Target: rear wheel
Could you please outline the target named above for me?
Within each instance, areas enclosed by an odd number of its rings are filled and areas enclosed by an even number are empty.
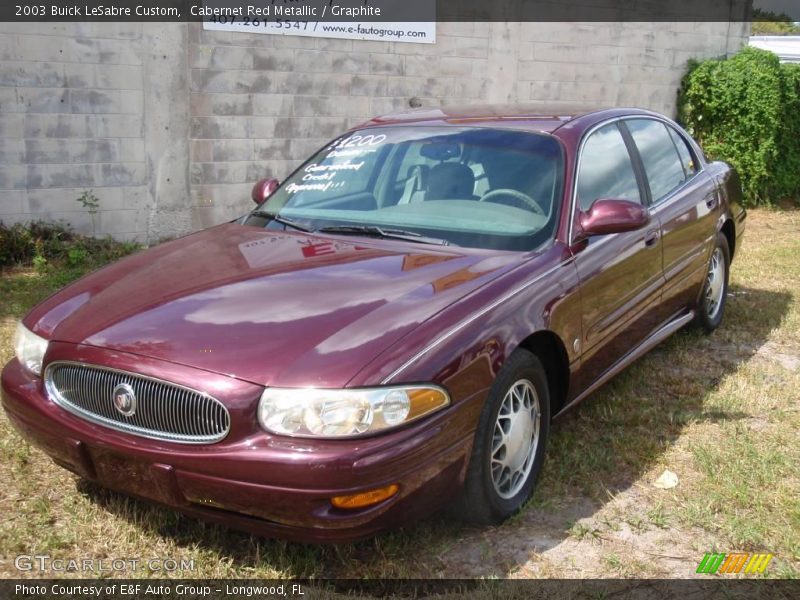
[[[696,322],[707,334],[712,332],[722,323],[727,296],[729,277],[730,253],[727,239],[724,234],[718,232],[712,253],[697,310]]]
[[[531,495],[543,462],[550,417],[550,398],[545,371],[539,359],[531,353],[520,349],[513,354],[502,368],[492,387],[480,417],[463,492],[456,508],[458,515],[466,521],[485,524],[497,523],[518,512]]]

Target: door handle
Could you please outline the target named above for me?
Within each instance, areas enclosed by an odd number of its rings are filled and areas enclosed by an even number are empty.
[[[656,244],[660,237],[660,232],[657,230],[651,230],[645,233],[644,240],[646,246],[651,247]]]
[[[706,204],[707,208],[712,209],[716,207],[718,202],[717,194],[715,193],[706,198]]]

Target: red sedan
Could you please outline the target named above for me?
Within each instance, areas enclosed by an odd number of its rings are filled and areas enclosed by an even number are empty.
[[[745,226],[738,176],[726,163],[708,162],[694,141],[670,119],[645,110],[623,109],[577,114],[484,107],[465,110],[417,111],[375,119],[328,144],[283,182],[263,181],[253,189],[258,208],[238,220],[158,246],[85,277],[34,308],[19,325],[15,357],[2,373],[2,403],[13,425],[63,467],[105,486],[171,506],[190,514],[262,534],[312,541],[342,541],[366,537],[448,506],[473,522],[497,522],[515,513],[530,496],[542,466],[550,422],[679,328],[692,322],[711,332],[724,315],[729,268]]]

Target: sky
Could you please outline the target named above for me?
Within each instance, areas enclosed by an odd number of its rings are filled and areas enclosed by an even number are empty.
[[[768,10],[777,13],[784,13],[788,15],[796,22],[800,21],[800,0],[754,0],[753,4],[754,8],[758,8],[764,10]]]

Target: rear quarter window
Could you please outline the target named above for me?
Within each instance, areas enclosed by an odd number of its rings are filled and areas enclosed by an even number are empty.
[[[674,129],[668,126],[668,130],[673,141],[682,163],[686,177],[689,178],[693,177],[698,171],[698,167],[692,151],[686,140]]]

